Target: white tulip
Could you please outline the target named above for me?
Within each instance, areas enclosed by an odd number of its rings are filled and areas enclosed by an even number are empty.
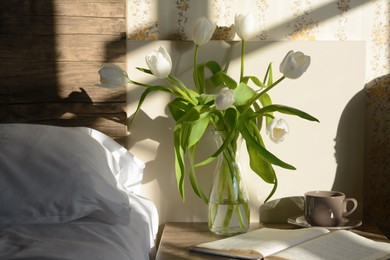
[[[224,87],[216,97],[215,100],[215,104],[217,109],[220,110],[225,110],[230,107],[234,103],[235,99],[235,94],[234,90]]]
[[[304,55],[304,53],[300,52],[295,52],[291,50],[287,54],[284,58],[280,65],[279,69],[280,71],[286,78],[295,79],[299,78],[307,69],[309,67],[311,60],[310,56]]]
[[[237,34],[240,38],[242,40],[248,40],[254,36],[256,32],[256,22],[254,16],[249,13],[245,15],[241,14],[235,16],[235,23],[234,27]]]
[[[112,64],[104,64],[99,70],[100,80],[101,84],[98,86],[106,88],[112,88],[123,87],[127,84],[129,80],[125,71],[120,68],[119,66]]]
[[[192,38],[195,44],[199,46],[206,44],[211,38],[216,28],[216,24],[212,22],[208,19],[206,17],[202,17],[198,19],[197,19],[194,24],[192,30]]]
[[[279,143],[283,141],[285,136],[289,131],[289,128],[287,122],[283,119],[278,119],[274,118],[267,126],[267,133],[272,141],[276,143]]]
[[[171,58],[166,50],[163,46],[160,46],[159,50],[157,51],[155,50],[149,53],[145,58],[147,64],[153,75],[159,78],[166,78],[170,74],[172,67],[172,62]]]

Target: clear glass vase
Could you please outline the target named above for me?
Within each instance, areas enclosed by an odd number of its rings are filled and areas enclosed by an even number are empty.
[[[238,135],[231,141],[223,152],[219,156],[217,165],[215,170],[213,183],[209,197],[208,218],[208,223],[210,231],[219,235],[231,235],[248,232],[250,217],[250,210],[248,194],[245,181],[239,161],[238,153],[242,140]],[[226,140],[228,133],[219,131],[215,131],[214,134],[218,147]]]

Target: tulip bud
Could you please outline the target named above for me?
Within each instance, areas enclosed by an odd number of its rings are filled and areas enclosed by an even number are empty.
[[[283,141],[285,136],[289,131],[289,128],[287,122],[283,119],[278,119],[274,118],[267,126],[267,133],[272,141],[276,143],[279,143]]]
[[[145,58],[147,64],[153,75],[159,78],[164,78],[168,77],[171,71],[172,67],[172,62],[171,58],[166,50],[163,46],[160,46],[159,50],[157,51],[155,50],[149,53]]]
[[[307,69],[309,66],[311,61],[310,56],[306,56],[301,52],[295,52],[291,50],[287,54],[284,58],[280,65],[279,69],[280,71],[286,78],[295,79],[299,78]]]
[[[125,71],[120,68],[119,66],[112,64],[104,64],[99,70],[100,80],[101,84],[99,85],[100,87],[109,88],[123,87],[127,84],[129,80]]]
[[[256,23],[255,19],[253,15],[249,13],[250,14],[242,15],[244,14],[236,15],[235,18],[235,25],[234,27],[237,34],[240,38],[242,40],[247,40],[251,38],[255,35],[256,31]]]
[[[206,44],[211,38],[216,28],[216,24],[212,22],[208,19],[205,17],[201,17],[194,22],[192,33],[192,38],[195,44],[199,46]]]
[[[232,105],[233,105],[235,98],[235,94],[234,90],[224,87],[216,97],[215,100],[215,104],[217,109],[220,110],[225,110],[231,106]]]

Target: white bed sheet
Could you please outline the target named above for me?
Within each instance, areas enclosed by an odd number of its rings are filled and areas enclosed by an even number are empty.
[[[151,201],[134,194],[129,194],[129,198],[131,206],[130,221],[129,225],[113,225],[86,218],[65,223],[51,224],[30,224],[0,225],[0,259],[33,259],[72,260],[76,259],[91,260],[119,260],[132,259],[136,260],[149,259],[149,254],[154,245],[158,227],[158,217],[156,207]]]

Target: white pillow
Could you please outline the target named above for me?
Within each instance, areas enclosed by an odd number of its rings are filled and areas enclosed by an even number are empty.
[[[145,166],[144,162],[128,151],[122,146],[116,142],[110,137],[101,132],[91,128],[83,127],[78,127],[80,128],[75,128],[88,134],[97,141],[105,148],[107,155],[107,160],[114,175],[120,185],[125,188],[126,191],[136,194],[139,194],[141,184],[143,177],[143,170]]]
[[[110,223],[128,223],[130,215],[129,199],[126,193],[117,189],[117,182],[112,172],[112,168],[116,167],[120,171],[121,167],[115,164],[114,158],[109,163],[110,155],[106,148],[85,132],[85,129],[23,124],[0,124],[0,223],[52,223],[65,222],[88,216]]]

